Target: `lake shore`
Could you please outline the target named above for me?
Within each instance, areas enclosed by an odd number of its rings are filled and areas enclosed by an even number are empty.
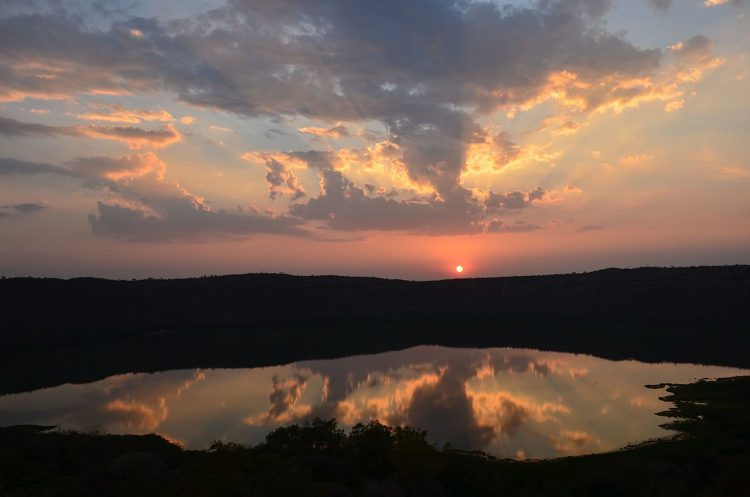
[[[320,421],[300,426],[294,425],[273,431],[259,446],[243,446],[234,441],[214,443],[208,450],[187,451],[155,435],[135,436],[50,431],[44,427],[13,427],[0,429],[0,490],[6,496],[63,495],[236,495],[251,492],[256,495],[507,495],[530,496],[555,495],[707,495],[740,496],[747,489],[750,466],[750,377],[737,377],[686,384],[656,385],[651,388],[666,388],[666,398],[674,407],[660,414],[669,419],[665,426],[678,433],[670,438],[651,441],[604,454],[536,461],[499,460],[485,454],[430,446],[423,431],[406,428],[393,429],[373,422],[344,434],[333,421]]]

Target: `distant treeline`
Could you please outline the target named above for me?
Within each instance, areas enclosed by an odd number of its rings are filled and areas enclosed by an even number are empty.
[[[429,320],[469,321],[507,319],[540,321],[553,325],[560,320],[698,325],[708,328],[727,326],[748,328],[750,313],[750,266],[717,267],[610,269],[582,274],[447,280],[422,282],[358,277],[320,276],[303,277],[278,274],[255,274],[179,279],[119,281],[88,278],[63,279],[15,278],[0,280],[0,315],[4,324],[2,334],[6,343],[26,343],[36,340],[71,340],[109,337],[114,334],[174,333],[212,329],[243,328],[250,329],[282,324],[292,325]]]
[[[88,278],[62,279],[16,278],[0,280],[0,360],[9,374],[0,375],[0,393],[70,381],[92,380],[120,372],[199,367],[248,367],[383,351],[425,344],[471,347],[512,346],[593,354],[614,359],[635,358],[646,361],[691,362],[750,367],[750,265],[717,267],[609,269],[584,274],[447,280],[424,282],[353,277],[258,274],[163,280],[118,281]],[[33,373],[15,374],[32,367]]]

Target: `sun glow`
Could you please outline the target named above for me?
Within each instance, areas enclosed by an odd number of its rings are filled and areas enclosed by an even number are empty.
[[[461,265],[457,265],[455,269],[456,272],[458,273],[462,273],[464,271],[464,267]]]

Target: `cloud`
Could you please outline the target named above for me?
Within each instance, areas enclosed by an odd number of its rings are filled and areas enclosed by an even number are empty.
[[[414,175],[423,174],[424,149],[442,137],[452,152],[441,169],[461,168],[449,157],[460,157],[465,139],[473,134],[474,120],[459,108],[472,106],[482,111],[527,101],[544,90],[550,75],[568,69],[597,78],[604,75],[635,76],[658,69],[659,51],[638,49],[617,35],[595,29],[609,2],[578,0],[541,2],[529,8],[500,8],[490,4],[427,0],[417,7],[394,2],[389,8],[374,0],[351,3],[344,0],[287,0],[270,8],[263,1],[255,0],[231,3],[192,22],[177,23],[171,29],[152,21],[138,20],[113,25],[109,32],[87,32],[62,17],[24,16],[5,21],[3,47],[0,56],[10,74],[9,82],[18,94],[49,95],[104,92],[167,87],[188,103],[249,115],[300,115],[346,121],[378,119],[402,142],[414,144]],[[46,34],[42,41],[29,36],[30,24]],[[38,66],[9,64],[23,55]],[[212,23],[222,24],[222,36],[205,28]],[[132,28],[141,31],[150,43],[131,37]],[[65,39],[65,45],[48,42]]]
[[[246,418],[245,423],[254,426],[298,422],[318,417],[325,419],[335,417],[342,423],[349,426],[372,419],[378,419],[392,426],[406,424],[427,429],[431,442],[452,444],[457,448],[486,450],[491,447],[496,454],[514,454],[519,444],[537,455],[554,456],[562,449],[567,453],[580,453],[599,444],[596,438],[569,426],[571,411],[583,407],[575,402],[569,407],[565,402],[570,400],[566,388],[520,395],[503,379],[522,376],[525,384],[556,374],[555,382],[566,385],[588,373],[585,367],[574,368],[567,361],[551,356],[497,350],[463,351],[443,349],[436,360],[435,351],[426,346],[405,351],[380,355],[365,363],[355,358],[332,361],[309,361],[293,365],[282,375],[271,376],[267,408]]]
[[[114,104],[112,105],[100,104],[99,103],[90,105],[93,111],[76,115],[76,118],[93,121],[102,121],[132,124],[137,124],[143,121],[154,121],[172,123],[175,119],[170,113],[163,109],[158,110],[138,109],[129,109],[121,105]]]
[[[135,241],[170,241],[203,239],[221,237],[244,237],[260,233],[306,236],[306,232],[298,228],[299,220],[284,215],[280,216],[262,212],[250,206],[213,210],[202,197],[191,193],[177,183],[164,180],[165,165],[152,152],[119,157],[115,159],[84,158],[65,163],[68,168],[88,179],[84,185],[105,190],[112,194],[117,200],[97,202],[97,213],[89,215],[88,220],[94,233]]]
[[[595,450],[596,445],[601,442],[584,431],[578,430],[562,430],[559,436],[552,436],[551,439],[553,446],[559,454],[578,454],[582,453],[584,447],[589,446],[591,451]]]
[[[120,399],[115,399],[103,406],[103,414],[108,423],[119,423],[128,427],[150,432],[154,430],[163,422],[168,418],[168,410],[165,399],[161,397],[157,407],[153,407],[141,402],[133,401],[127,401]]]
[[[324,172],[320,166],[322,194],[292,208],[292,212],[335,229],[390,229],[438,233],[475,233],[486,220],[486,208],[461,182],[473,144],[491,145],[496,166],[518,159],[522,149],[504,132],[489,134],[480,123],[494,113],[512,114],[544,106],[562,131],[577,130],[592,113],[622,110],[657,101],[673,112],[685,101],[686,88],[717,63],[715,58],[686,58],[677,53],[636,47],[619,33],[609,31],[605,18],[611,3],[605,0],[544,0],[525,6],[501,6],[488,2],[425,0],[419,3],[373,0],[278,0],[235,0],[195,17],[167,23],[151,19],[120,19],[104,29],[85,29],[74,15],[19,15],[0,20],[0,99],[7,100],[165,92],[188,104],[249,117],[304,118],[316,123],[337,123],[334,127],[308,126],[299,131],[321,138],[339,139],[364,122],[377,122],[384,130],[384,139],[407,182],[435,195],[414,200],[372,196],[347,173]],[[118,140],[135,149],[165,146],[181,138],[170,123],[158,130],[95,126],[58,128],[52,132]],[[272,197],[283,191],[298,201],[302,191],[278,160],[266,170]],[[491,209],[514,209],[523,199],[492,193]],[[100,115],[145,120],[145,115],[130,116],[125,109],[110,109]],[[368,162],[353,160],[351,168]]]
[[[299,191],[283,181],[293,168],[307,168],[316,170],[320,180],[320,194],[304,202],[291,205],[289,211],[291,215],[310,221],[323,221],[327,228],[346,231],[363,230],[389,230],[437,234],[480,232],[483,208],[467,190],[460,190],[446,201],[434,195],[416,196],[405,199],[395,199],[395,192],[387,192],[372,185],[358,186],[344,175],[338,168],[347,168],[355,164],[371,168],[394,168],[398,171],[390,171],[396,180],[403,180],[395,163],[385,167],[381,161],[390,162],[395,149],[393,145],[381,143],[367,150],[344,149],[337,152],[321,151],[312,151],[281,153],[245,153],[242,158],[251,162],[264,164],[272,195],[277,187],[285,186],[287,192]],[[407,180],[403,185],[412,186]],[[297,198],[303,196],[295,192]]]
[[[464,380],[461,374],[448,367],[441,376],[438,382],[434,384],[426,384],[415,389],[407,409],[406,420],[408,424],[425,429],[433,439],[465,449],[480,449],[486,446],[494,435],[493,427],[479,425],[476,419],[471,399],[467,395]]]
[[[741,5],[743,2],[743,0],[704,0],[704,6],[708,7],[719,6],[729,4],[737,6]]]
[[[622,157],[620,161],[623,165],[627,165],[632,166],[650,162],[654,160],[655,156],[652,154],[635,154]]]
[[[66,135],[74,135],[77,133],[70,127],[51,126],[40,124],[22,122],[17,120],[0,116],[0,135],[9,136],[43,136]]]
[[[114,140],[124,143],[131,149],[150,148],[163,148],[181,140],[181,135],[171,123],[155,130],[150,130],[129,126],[101,126],[97,125],[77,126],[54,126],[32,123],[27,123],[0,116],[0,135],[11,136],[32,136],[47,137],[60,136],[87,137]]]
[[[702,78],[706,71],[713,69],[724,63],[724,59],[718,57],[714,57],[711,52],[714,42],[710,39],[702,35],[696,35],[682,42],[678,42],[670,47],[670,51],[675,61],[673,65],[677,81],[684,83],[693,83],[698,81]]]
[[[254,209],[211,210],[187,196],[182,198],[161,199],[153,205],[149,200],[145,202],[144,209],[113,203],[97,202],[97,214],[89,214],[89,222],[94,233],[134,241],[181,241],[222,237],[244,237],[261,233],[268,234],[282,234],[304,236],[305,232],[297,228],[298,221],[287,217],[277,217],[262,213]]]
[[[9,209],[13,209],[23,214],[30,214],[38,211],[47,208],[47,206],[43,204],[35,203],[21,203],[15,204],[2,206],[2,208]]]
[[[493,371],[511,371],[517,373],[523,373],[532,372],[537,374],[542,377],[548,376],[551,372],[550,367],[546,364],[534,360],[531,356],[524,354],[515,354],[513,355],[504,355],[497,357],[493,357],[489,364]]]
[[[544,188],[538,186],[526,193],[520,191],[516,191],[500,194],[490,192],[485,202],[486,208],[494,210],[519,210],[530,206],[536,201],[542,200],[545,196],[547,192]]]
[[[513,223],[509,223],[502,220],[496,220],[490,222],[487,227],[487,232],[492,233],[514,233],[535,231],[541,229],[541,226],[528,223],[524,221],[518,220]]]
[[[291,204],[289,213],[304,220],[324,222],[327,228],[345,231],[366,230],[388,230],[427,234],[479,233],[483,230],[488,210],[497,213],[526,208],[543,199],[547,193],[543,187],[537,187],[527,193],[515,192],[500,195],[489,191],[485,200],[481,200],[468,190],[461,188],[443,197],[428,189],[426,194],[397,198],[401,196],[398,191],[387,191],[369,184],[360,187],[344,175],[343,169],[349,169],[355,164],[361,167],[374,169],[379,167],[393,175],[393,179],[407,189],[418,186],[402,176],[404,167],[398,159],[398,147],[388,142],[382,142],[368,149],[344,149],[337,151],[314,151],[275,153],[248,152],[241,157],[250,162],[264,164],[271,198],[275,198],[282,193],[291,193],[293,201],[302,198],[304,193],[291,169],[309,168],[317,171],[320,181],[320,193],[304,202]]]
[[[115,158],[111,157],[79,157],[65,163],[66,167],[74,173],[86,178],[99,178],[116,181],[125,179],[129,179],[150,174],[154,175],[156,179],[162,180],[166,171],[166,164],[162,161],[152,152],[127,155]]]
[[[268,139],[277,138],[275,137],[284,136],[288,133],[280,129],[275,128],[271,128],[264,131],[264,136]]]
[[[654,10],[659,13],[664,13],[668,11],[672,6],[674,0],[647,0]]]
[[[299,228],[300,220],[286,215],[276,215],[258,210],[252,207],[238,207],[234,209],[211,209],[204,199],[191,193],[178,184],[164,180],[166,165],[152,152],[115,157],[95,157],[77,158],[67,162],[62,166],[24,162],[11,159],[0,158],[0,174],[14,175],[50,174],[78,179],[85,187],[98,190],[108,195],[109,200],[97,202],[97,212],[88,216],[89,223],[94,233],[134,241],[159,241],[196,240],[220,237],[245,237],[259,233],[307,236],[307,232]]]
[[[0,175],[26,175],[49,174],[63,176],[77,176],[76,174],[62,167],[52,165],[43,163],[38,163],[18,160],[10,158],[0,157]]]
[[[515,436],[518,432],[522,425],[526,422],[529,417],[529,413],[524,407],[519,405],[508,399],[503,399],[501,402],[501,417],[500,422],[497,427],[498,431],[509,436]]]
[[[328,227],[339,230],[392,230],[436,234],[462,233],[469,231],[481,232],[482,209],[480,205],[466,198],[455,196],[444,201],[436,198],[418,199],[413,201],[392,199],[384,196],[370,196],[366,190],[358,187],[338,171],[330,169],[321,169],[319,173],[321,184],[321,193],[305,202],[291,206],[290,213],[303,219],[325,221]]]
[[[130,149],[153,148],[163,148],[179,141],[183,138],[173,125],[170,124],[155,130],[145,130],[140,128],[128,126],[98,126],[94,125],[86,126],[77,126],[73,128],[83,136],[113,140],[125,143]]]
[[[297,421],[311,414],[312,406],[308,405],[303,405],[299,403],[304,391],[307,387],[309,378],[299,373],[295,373],[293,378],[287,380],[283,380],[276,375],[271,378],[272,384],[272,389],[269,395],[269,406],[267,411],[255,417],[249,417],[244,420],[245,423],[251,425],[265,425],[271,423],[289,423]]]
[[[232,129],[215,125],[210,125],[209,128],[211,130],[223,133],[237,133]]]
[[[305,127],[297,129],[301,133],[309,134],[320,138],[324,138],[337,139],[350,136],[350,134],[347,127],[341,124],[338,124],[330,128],[316,127]]]
[[[511,161],[520,155],[520,147],[510,139],[510,135],[506,132],[503,131],[494,136],[493,140],[496,148],[500,153],[499,161],[503,164]]]
[[[599,225],[589,224],[590,225],[585,225],[581,227],[578,231],[581,232],[596,231],[604,229],[605,228]]]
[[[269,185],[269,197],[274,200],[280,195],[287,193],[291,194],[293,200],[297,200],[305,196],[304,189],[293,172],[282,163],[272,159],[266,161],[266,179]]]

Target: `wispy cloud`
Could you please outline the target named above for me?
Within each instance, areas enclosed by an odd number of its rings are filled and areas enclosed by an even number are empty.
[[[163,148],[181,140],[182,136],[173,125],[169,124],[157,129],[150,130],[131,126],[109,126],[91,125],[53,126],[41,124],[23,122],[0,116],[0,135],[11,136],[46,137],[62,136],[77,137],[84,137],[114,140],[125,144],[131,149],[150,148]]]

